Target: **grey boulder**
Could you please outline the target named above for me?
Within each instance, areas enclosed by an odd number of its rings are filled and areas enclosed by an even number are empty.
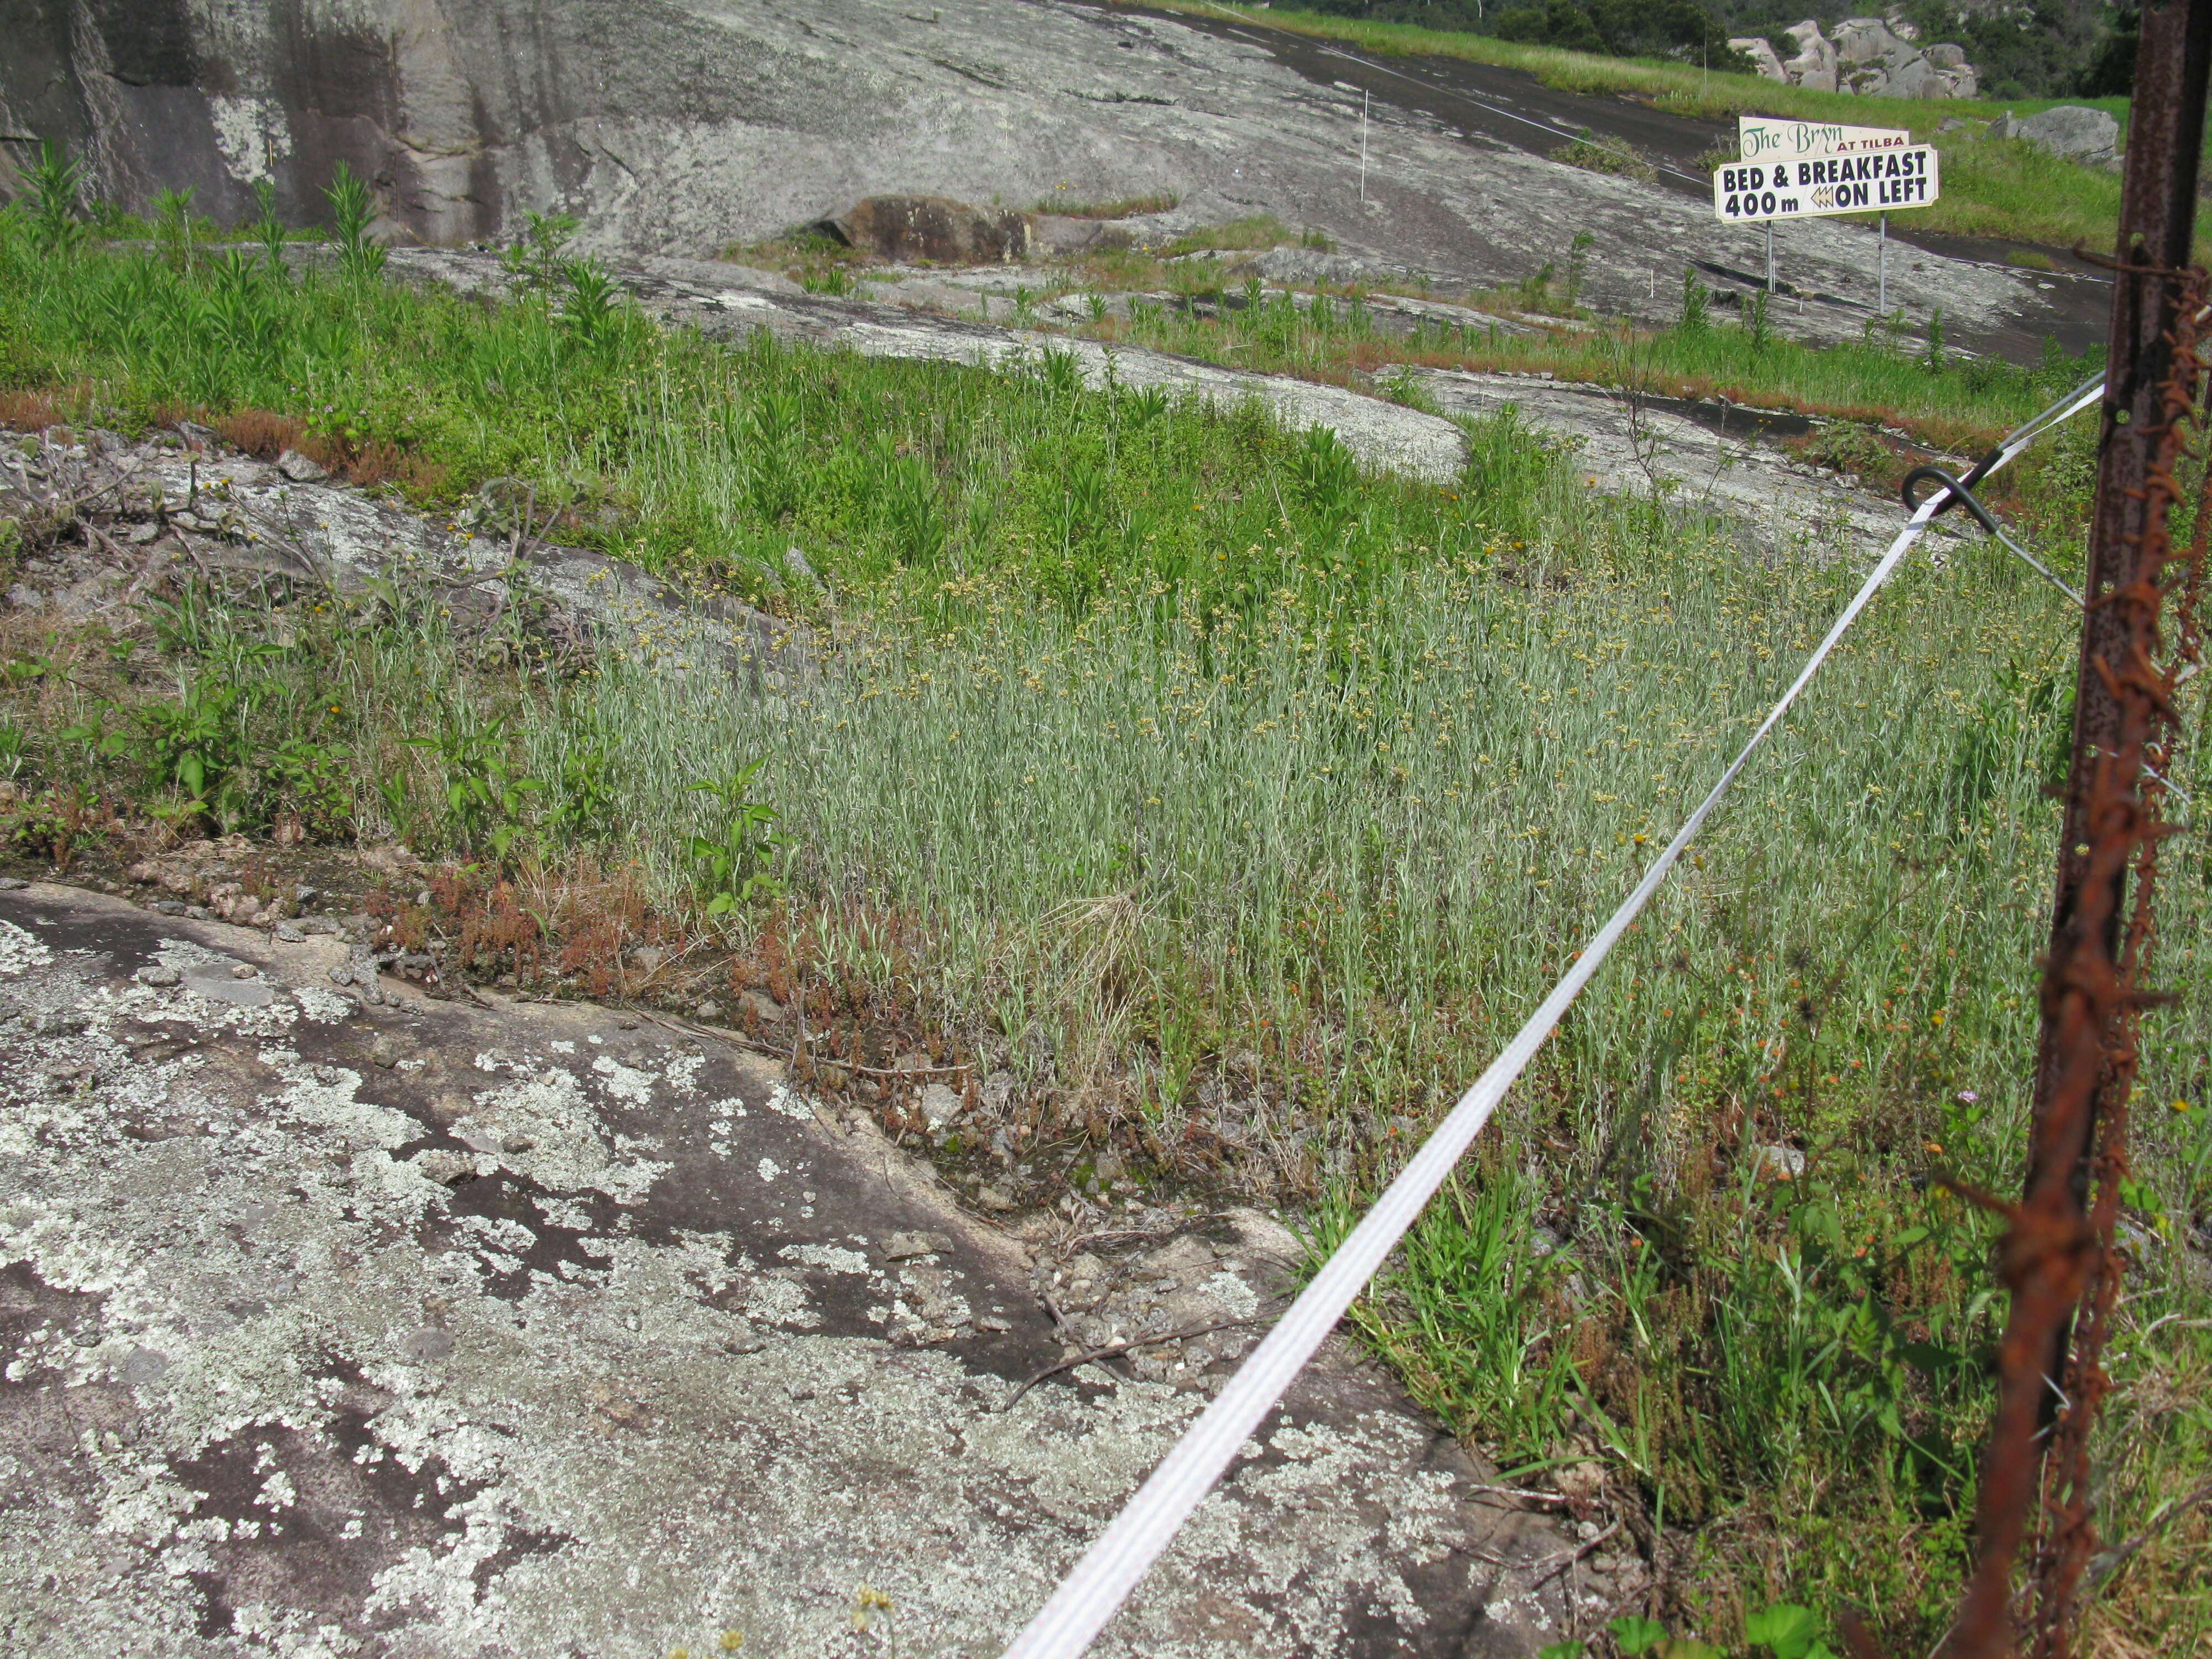
[[[1798,54],[1784,64],[1786,79],[1814,91],[1836,92],[1838,87],[1839,58],[1834,44],[1826,38],[1817,22],[1808,19],[1784,31],[1799,46]]]
[[[2002,117],[1990,129],[1990,136],[2014,137],[2031,143],[2053,155],[2085,165],[2110,170],[2118,168],[2118,124],[2111,114],[2095,108],[2076,106],[2057,106],[2024,118]]]
[[[1790,78],[1785,72],[1782,61],[1771,45],[1762,37],[1729,38],[1727,43],[1729,48],[1743,54],[1751,59],[1754,71],[1763,78],[1785,82]]]

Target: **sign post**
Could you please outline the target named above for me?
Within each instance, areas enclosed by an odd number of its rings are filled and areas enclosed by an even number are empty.
[[[1739,118],[1740,161],[1715,169],[1714,215],[1723,222],[1763,222],[1767,234],[1767,291],[1776,289],[1772,228],[1777,219],[1834,216],[1872,210],[1878,212],[1878,311],[1887,315],[1887,213],[1891,209],[1928,205],[1940,196],[1938,154],[1933,144],[1914,144],[1906,131],[1745,117]]]

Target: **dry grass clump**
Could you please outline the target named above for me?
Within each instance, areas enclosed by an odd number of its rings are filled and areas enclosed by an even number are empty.
[[[0,390],[0,425],[26,431],[38,431],[60,425],[65,417],[53,393],[34,390]]]
[[[304,422],[294,417],[263,410],[251,408],[211,417],[210,427],[245,453],[264,460],[273,460],[287,450],[307,452],[304,446],[312,442]],[[325,444],[316,445],[325,453],[311,457],[327,468],[336,452]]]

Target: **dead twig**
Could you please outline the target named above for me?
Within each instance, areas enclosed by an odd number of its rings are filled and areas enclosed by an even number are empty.
[[[1056,1328],[1072,1342],[1075,1340],[1073,1327],[1048,1291],[1040,1290],[1038,1293],[1039,1301],[1053,1320]]]
[[[617,1005],[626,1012],[678,1033],[711,1040],[773,1058],[783,1058],[783,1051],[729,1030],[666,1018],[645,1008],[625,1005]]]
[[[1036,1384],[1055,1375],[1096,1361],[1124,1354],[1137,1348],[1198,1337],[1224,1329],[1245,1327],[1264,1322],[1259,1315],[1128,1340],[1073,1356],[1036,1373],[1026,1381],[999,1410],[1007,1412]],[[1042,1298],[1057,1321],[1060,1317],[1048,1298]]]
[[[2176,1518],[2200,1504],[2212,1501],[2212,1479],[2207,1479],[2185,1495],[2161,1506],[2148,1525],[2133,1537],[2112,1549],[2102,1553],[2088,1565],[2085,1589],[2092,1595]]]
[[[1567,1551],[1562,1552],[1535,1565],[1543,1569],[1528,1581],[1528,1590],[1534,1589],[1594,1551],[1621,1529],[1624,1522],[1617,1519],[1612,1525]]]

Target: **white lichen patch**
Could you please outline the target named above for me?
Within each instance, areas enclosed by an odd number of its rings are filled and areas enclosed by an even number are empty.
[[[169,937],[158,941],[154,949],[155,958],[162,965],[182,973],[196,969],[216,969],[226,973],[242,963],[241,958],[185,939]]]
[[[809,1244],[786,1247],[778,1253],[781,1258],[800,1264],[822,1267],[838,1273],[871,1275],[873,1270],[867,1257],[860,1252],[830,1245]]]
[[[742,1311],[750,1322],[793,1329],[812,1329],[819,1325],[820,1318],[804,1287],[793,1280],[771,1275],[757,1280],[750,1289]]]
[[[331,1136],[347,1151],[393,1150],[420,1134],[419,1126],[404,1112],[356,1098],[360,1074],[348,1069],[310,1066],[293,1048],[272,1045],[261,1048],[259,1060],[280,1078],[283,1086],[273,1103],[287,1118]]]
[[[533,1199],[534,1206],[547,1224],[574,1232],[586,1232],[593,1225],[593,1218],[588,1206],[556,1196],[540,1195]]]
[[[602,1085],[610,1098],[640,1107],[652,1104],[654,1078],[651,1073],[626,1066],[603,1054],[593,1060],[592,1070],[604,1079]]]
[[[671,1164],[635,1157],[622,1157],[602,1134],[598,1115],[573,1072],[553,1066],[519,1082],[476,1095],[474,1121],[495,1129],[506,1146],[524,1146],[526,1149],[502,1154],[505,1162],[550,1190],[569,1194],[594,1188],[626,1205],[639,1202]]]
[[[51,950],[33,935],[14,923],[0,921],[0,975],[15,975],[51,963],[53,958]]]
[[[1237,1273],[1224,1268],[1204,1281],[1198,1287],[1200,1291],[1221,1305],[1236,1319],[1250,1319],[1257,1314],[1260,1298],[1251,1286]]]
[[[344,997],[315,986],[308,985],[294,989],[292,996],[307,1019],[315,1024],[333,1024],[349,1017],[354,1012],[355,1005]]]
[[[809,1097],[790,1088],[782,1082],[778,1082],[770,1089],[766,1103],[769,1109],[798,1121],[811,1122],[815,1121],[816,1109],[814,1103]]]
[[[242,183],[252,183],[270,178],[273,165],[289,155],[291,147],[289,127],[283,107],[272,100],[249,96],[210,94],[207,100],[213,137],[229,173]]]

